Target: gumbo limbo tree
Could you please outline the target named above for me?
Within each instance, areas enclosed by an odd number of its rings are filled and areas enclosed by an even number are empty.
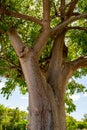
[[[85,88],[81,85],[76,84],[73,79],[68,85],[69,80],[72,76],[79,77],[83,74],[86,75],[87,69],[81,69],[87,67],[87,56],[86,58],[87,52],[87,0],[83,1],[84,0],[53,0],[55,1],[49,0],[6,0],[0,0],[0,35],[1,33],[0,40],[0,75],[7,77],[6,88],[2,88],[2,93],[8,97],[11,93],[12,90],[14,90],[16,85],[19,85],[24,94],[26,90],[24,86],[27,84],[27,90],[29,93],[29,100],[30,130],[66,130],[65,115],[65,94],[69,87],[68,93],[73,94],[75,91],[80,92]],[[71,92],[70,90],[71,86]]]

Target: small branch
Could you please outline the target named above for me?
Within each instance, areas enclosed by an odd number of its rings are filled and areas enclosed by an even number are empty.
[[[76,5],[78,1],[79,0],[72,0],[69,7],[67,14],[67,15],[69,18],[72,14]]]
[[[5,15],[13,17],[22,19],[33,22],[37,23],[42,26],[43,26],[42,21],[43,20],[40,20],[34,17],[23,14],[16,12],[9,11],[5,9],[1,8],[0,9],[0,13],[1,15]]]
[[[48,22],[50,25],[50,0],[43,0],[43,17],[44,21]]]
[[[8,66],[0,66],[0,68],[5,69],[9,70],[8,69],[10,70],[13,69],[11,70],[16,69],[14,70],[18,71],[19,74],[17,75],[21,75],[19,76],[23,75],[23,73],[20,65],[18,65],[12,62],[12,60],[8,57],[4,56],[0,56],[0,58],[7,62],[8,64]]]
[[[52,15],[50,19],[52,20],[53,19],[57,17],[61,18],[61,15],[55,12],[55,15]]]
[[[18,70],[22,71],[20,67],[21,66],[16,65],[9,57],[4,56],[0,56],[0,58],[7,62],[8,62],[8,64],[12,67],[17,69]]]
[[[71,62],[72,67],[73,71],[76,71],[77,69],[87,67],[87,56],[85,57],[80,57],[77,59]]]
[[[60,11],[61,17],[63,21],[65,14],[65,0],[61,0]]]
[[[55,16],[59,16],[58,13],[55,3],[54,1],[53,3],[54,10],[55,12]]]
[[[73,22],[82,18],[87,18],[87,13],[83,13],[83,14],[78,15],[74,17],[72,17],[68,19],[62,23],[58,25],[54,28],[52,29],[52,33],[50,34],[54,35],[62,32],[62,31],[69,23]]]
[[[87,31],[87,27],[83,27],[76,26],[72,27],[67,27],[67,30],[72,30],[70,29],[78,30],[82,30]]]
[[[77,12],[73,12],[72,15],[73,16],[77,16],[81,14]]]
[[[55,15],[51,16],[51,20],[57,17],[61,18],[63,17],[59,14],[61,13],[58,13],[55,9]],[[71,16],[77,16],[81,14],[77,12],[73,12]]]
[[[61,0],[61,9],[64,9],[65,5],[65,0]]]
[[[82,13],[84,14],[80,14],[76,16],[71,18],[70,21],[71,22],[73,22],[82,18],[87,18],[87,13]]]

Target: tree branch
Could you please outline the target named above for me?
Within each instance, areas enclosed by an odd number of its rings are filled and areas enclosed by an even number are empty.
[[[78,15],[70,18],[65,21],[62,23],[53,28],[51,32],[51,35],[54,35],[62,32],[62,31],[69,23],[73,22],[82,18],[87,18],[87,13],[83,13],[83,14]]]
[[[29,48],[25,46],[23,42],[16,31],[16,29],[12,28],[9,30],[8,31],[8,35],[12,45],[16,52],[16,53],[20,59],[21,58],[23,57],[28,53],[29,49]]]
[[[76,30],[77,29],[78,30],[82,30],[87,31],[87,27],[83,27],[76,26],[72,27],[67,27],[67,30],[71,30],[72,29]]]
[[[43,0],[43,19],[49,23],[50,23],[50,0]]]
[[[3,56],[0,55],[0,58],[9,63],[7,64],[9,65],[13,68],[17,68],[16,69],[21,71],[22,72],[21,68],[19,67],[21,66],[16,65],[9,57]]]
[[[46,44],[49,38],[50,34],[50,30],[48,29],[44,29],[39,36],[34,47],[34,50],[38,56],[40,55]]]
[[[65,14],[65,0],[61,0],[60,11],[61,17],[63,21]]]
[[[48,82],[50,82],[53,88],[55,85],[52,84],[56,84],[54,83],[59,81],[55,78],[58,76],[59,72],[60,73],[63,62],[65,62],[64,59],[63,53],[65,41],[64,43],[65,34],[65,31],[64,31],[54,39],[54,41],[52,49],[52,53],[49,66],[47,73],[47,78]]]
[[[79,0],[72,0],[69,7],[67,14],[68,18],[69,17],[71,16],[76,5],[78,1]]]
[[[54,12],[55,10],[55,15],[50,18],[52,18],[56,16],[59,16],[55,3],[56,2],[53,2]]]
[[[5,9],[1,8],[0,9],[0,13],[1,15],[5,15],[13,17],[22,19],[33,22],[37,23],[42,26],[43,26],[42,21],[43,20],[40,20],[34,17],[23,14],[16,12],[9,11],[4,8]]]
[[[80,57],[77,59],[71,62],[72,67],[73,71],[75,71],[80,68],[87,67],[87,56],[85,57]]]
[[[20,65],[18,65],[13,62],[12,61],[10,58],[3,55],[4,56],[0,55],[0,59],[1,59],[7,62],[8,64],[8,66],[4,67],[6,66],[2,67],[4,66],[0,66],[0,68],[4,69],[5,67],[8,71],[8,69],[11,70],[12,69],[13,70],[14,69],[18,71],[18,75],[20,76],[23,76],[23,73]],[[21,77],[21,78],[22,78],[23,77]]]
[[[72,15],[73,16],[77,16],[81,14],[77,12],[73,12]]]
[[[43,29],[38,38],[34,47],[34,49],[38,56],[40,55],[46,44],[49,38],[50,34],[50,1],[48,0],[43,0]]]

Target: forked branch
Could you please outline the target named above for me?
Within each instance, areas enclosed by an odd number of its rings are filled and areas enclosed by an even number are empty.
[[[62,31],[69,23],[73,22],[82,18],[87,18],[87,13],[83,13],[83,14],[78,15],[70,18],[65,21],[59,25],[58,25],[52,29],[52,35],[54,35],[62,32]]]
[[[72,0],[69,7],[67,14],[67,15],[69,18],[72,14],[76,5],[78,1],[79,0]]]
[[[12,29],[8,30],[8,35],[12,45],[16,52],[16,53],[20,59],[21,58],[24,57],[26,54],[27,52],[28,54],[29,48],[25,46],[22,40],[18,34],[16,30],[17,29],[11,28]]]
[[[46,44],[49,38],[50,34],[50,1],[48,0],[43,0],[43,27],[42,31],[39,36],[34,47],[34,49],[38,56],[40,55]]]
[[[27,15],[16,12],[7,10],[3,7],[1,8],[0,9],[0,13],[1,15],[5,15],[13,17],[22,19],[33,22],[37,23],[42,26],[43,26],[42,21],[43,20],[40,20],[34,17]]]
[[[82,30],[87,31],[87,27],[83,27],[76,26],[72,27],[67,27],[67,30],[72,30],[70,29],[78,30]]]
[[[77,59],[71,62],[71,64],[73,68],[72,67],[73,71],[76,71],[77,69],[87,67],[87,56],[85,57],[80,57]]]

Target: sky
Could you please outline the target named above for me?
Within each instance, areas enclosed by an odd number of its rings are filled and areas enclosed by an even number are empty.
[[[77,119],[77,120],[81,120],[82,119],[84,114],[87,114],[87,93],[82,94],[84,93],[80,94],[76,94],[72,96],[74,97],[72,97],[74,101],[74,102],[76,105],[76,111],[71,114],[71,115]],[[84,77],[84,75],[82,78],[77,80],[78,83],[83,84],[87,89],[87,76]]]
[[[0,96],[0,104],[2,104],[7,107],[11,108],[15,108],[17,107],[21,110],[27,111],[28,103],[28,94],[24,95],[21,94],[18,87],[17,87],[15,91],[13,92],[12,93],[12,97],[11,95],[7,101],[5,98],[1,93]],[[76,111],[70,114],[70,115],[74,117],[75,119],[80,120],[84,117],[82,116],[87,113],[87,93],[83,94],[74,94],[72,97],[73,100],[76,105]],[[87,77],[83,77],[83,78],[77,80],[77,82],[78,82],[86,86],[87,88]],[[4,87],[5,78],[4,80],[3,78],[3,82],[0,83],[0,90],[3,86]]]
[[[12,108],[16,108],[17,107],[21,110],[27,111],[28,103],[28,94],[24,95],[20,93],[19,88],[20,87],[16,87],[15,91],[13,91],[11,96],[10,96],[8,100],[6,100],[5,96],[4,98],[2,94],[0,94],[0,104],[2,104],[7,107]],[[3,86],[4,88],[4,85],[5,79],[1,80],[4,81],[0,83],[0,90]],[[2,79],[2,78],[1,77],[1,79]]]

